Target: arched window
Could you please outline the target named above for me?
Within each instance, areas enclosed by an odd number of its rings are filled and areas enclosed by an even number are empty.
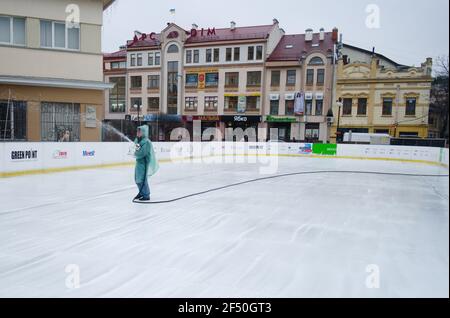
[[[174,44],[173,44],[169,46],[167,52],[170,53],[178,53],[179,51],[178,46]]]
[[[311,59],[309,63],[309,65],[324,65],[324,63],[322,59],[323,58],[317,57],[315,57]]]

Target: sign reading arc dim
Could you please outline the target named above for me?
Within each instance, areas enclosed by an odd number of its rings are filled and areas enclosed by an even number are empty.
[[[207,36],[207,37],[216,35],[216,28],[214,27],[212,28],[206,28],[208,29],[203,28],[199,30],[195,29],[191,29],[191,30],[186,32],[186,34],[192,38],[199,37],[203,37]],[[157,40],[157,34],[154,32],[148,34],[144,33],[139,37],[136,35],[134,36],[133,43],[140,41],[148,40],[155,41]],[[179,37],[179,35],[178,31],[171,31],[167,36],[168,39],[174,39]]]

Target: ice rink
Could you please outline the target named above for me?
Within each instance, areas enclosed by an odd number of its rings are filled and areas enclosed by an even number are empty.
[[[130,202],[137,192],[133,180],[133,166],[0,179],[0,297],[449,297],[449,177],[429,177],[344,173],[325,173],[289,176],[241,185],[171,203],[158,205],[138,205]],[[260,177],[258,164],[228,164],[166,163],[151,181],[152,200],[165,200]],[[307,171],[364,171],[421,174],[448,174],[448,169],[423,164],[335,159],[279,158],[279,174]],[[79,286],[73,285],[75,277],[79,277]]]

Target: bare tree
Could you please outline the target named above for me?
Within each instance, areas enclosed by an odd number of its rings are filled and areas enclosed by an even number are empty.
[[[437,58],[435,66],[435,77],[433,81],[431,95],[431,106],[430,111],[435,112],[439,117],[441,123],[440,128],[440,137],[448,139],[449,135],[449,55],[443,56]]]

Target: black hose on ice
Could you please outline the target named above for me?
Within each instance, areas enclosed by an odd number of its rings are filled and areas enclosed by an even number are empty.
[[[290,173],[260,178],[253,179],[224,186],[216,188],[211,189],[204,191],[187,195],[169,200],[159,201],[152,201],[142,202],[133,200],[134,203],[139,204],[164,204],[171,203],[192,197],[198,196],[209,193],[229,188],[251,183],[267,180],[280,178],[298,175],[321,174],[333,173],[336,174],[365,174],[380,175],[391,176],[414,177],[449,177],[449,175],[436,175],[416,174],[396,173],[378,172],[356,171],[311,171],[309,172],[302,172]]]

